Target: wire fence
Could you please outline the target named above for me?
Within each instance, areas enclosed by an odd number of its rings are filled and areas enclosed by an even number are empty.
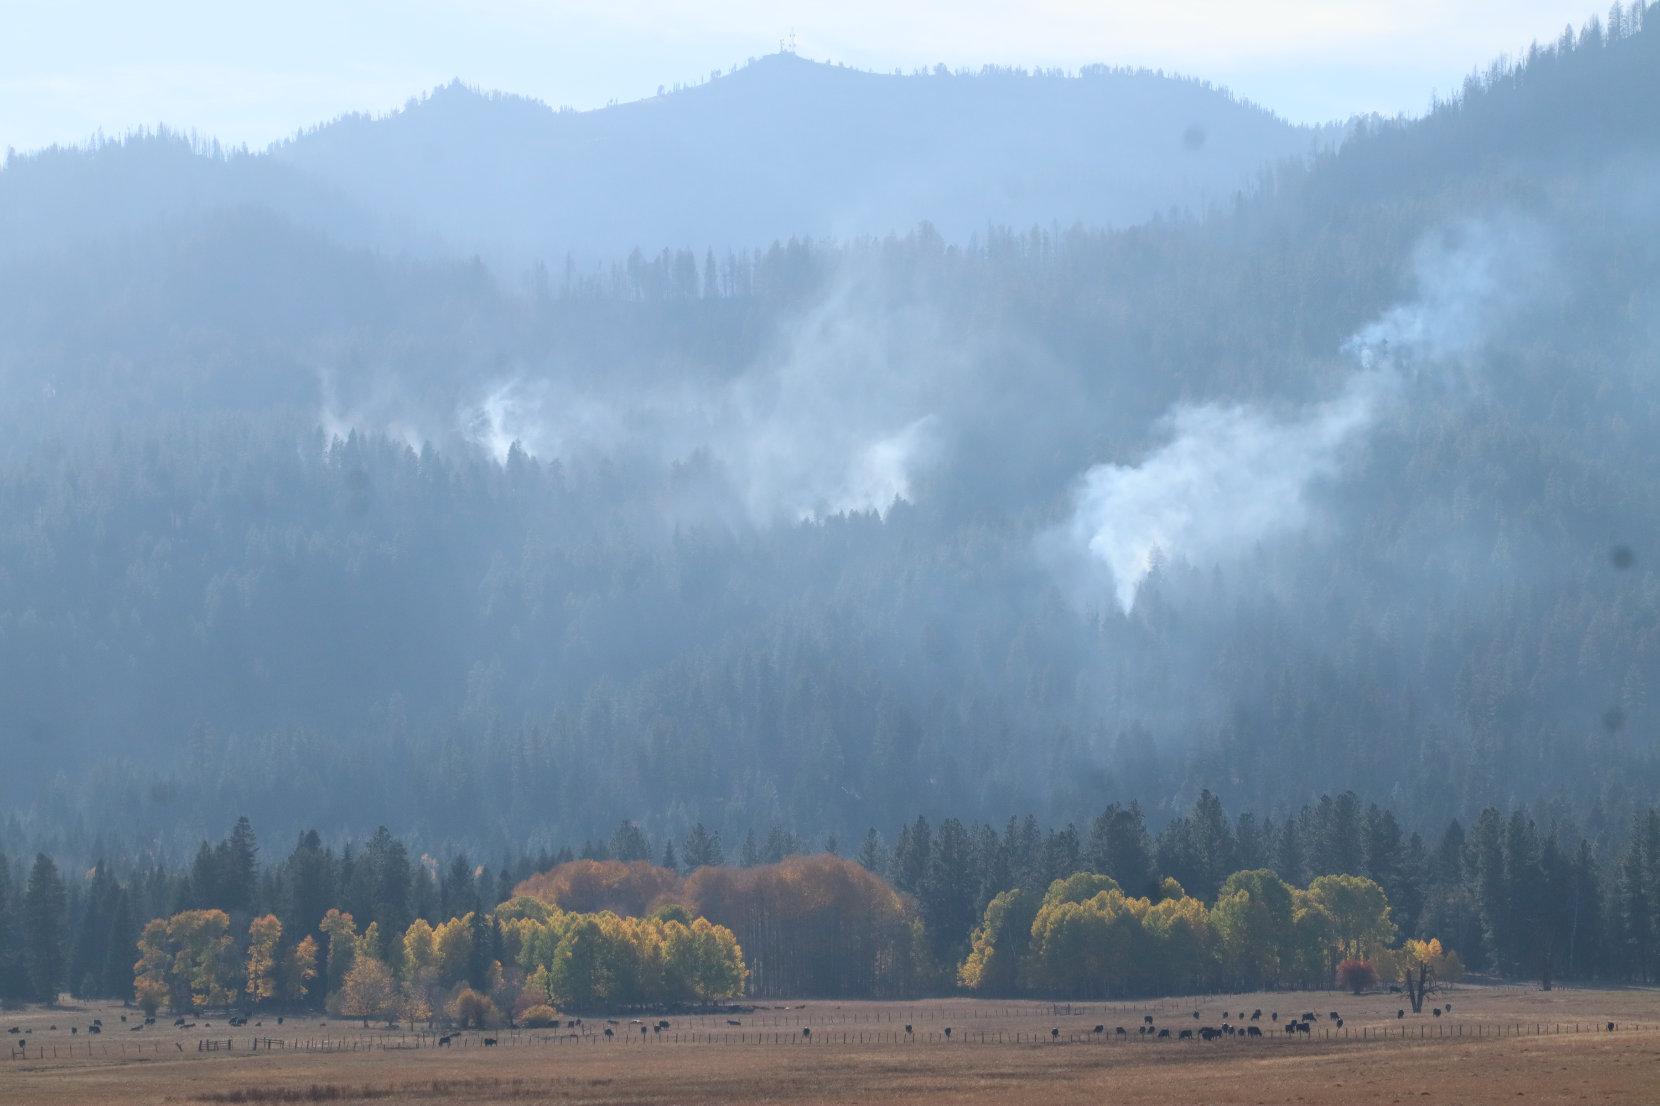
[[[549,1047],[639,1048],[674,1045],[831,1047],[885,1045],[889,1046],[1092,1045],[1115,1047],[1166,1047],[1173,1045],[1225,1047],[1343,1041],[1364,1042],[1492,1039],[1598,1033],[1636,1033],[1656,1028],[1645,1023],[1551,1022],[1480,1022],[1351,1027],[1313,1026],[1309,1032],[1286,1032],[1279,1026],[1262,1026],[1261,1036],[1250,1036],[1245,1028],[1206,1042],[1197,1028],[1160,1028],[1149,1034],[1103,1026],[1102,1030],[920,1029],[914,1032],[873,1027],[869,1029],[747,1028],[604,1032],[587,1027],[571,1032],[508,1030],[497,1032],[324,1035],[313,1037],[196,1037],[189,1040],[16,1042],[4,1053],[7,1061],[141,1058],[209,1054],[224,1056],[457,1049]]]

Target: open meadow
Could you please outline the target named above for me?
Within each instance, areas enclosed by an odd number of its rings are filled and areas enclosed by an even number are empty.
[[[0,1102],[49,1105],[91,1102],[155,1103],[414,1102],[431,1103],[926,1102],[1301,1103],[1382,1102],[1650,1102],[1660,1100],[1660,991],[1465,986],[1433,996],[1451,1012],[1397,1017],[1401,996],[1308,992],[1079,1004],[950,999],[910,1003],[836,1002],[775,1003],[728,1015],[586,1018],[579,1027],[458,1034],[445,1046],[432,1034],[329,1019],[266,1017],[235,1028],[212,1016],[180,1028],[164,1017],[141,1029],[138,1013],[115,1006],[62,1007],[6,1016],[8,1058],[0,1068]],[[1179,1034],[1222,1023],[1263,1029],[1261,1038],[1241,1033],[1206,1042]],[[1311,1033],[1286,1035],[1283,1023],[1308,1011],[1318,1015]],[[1169,1039],[1137,1032],[1149,1016]],[[86,1028],[96,1017],[104,1031],[89,1037]]]

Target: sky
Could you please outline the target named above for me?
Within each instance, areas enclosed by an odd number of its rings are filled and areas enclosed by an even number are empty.
[[[1550,40],[1599,10],[1582,0],[1036,0],[841,0],[829,3],[765,0],[360,0],[0,0],[0,148],[28,150],[161,124],[255,149],[351,110],[383,113],[451,79],[581,109],[645,97],[775,51],[790,32],[801,56],[883,71],[990,64],[1073,68],[1090,63],[1143,66],[1208,78],[1297,122],[1320,122],[1364,112],[1416,114],[1499,54],[1519,54],[1532,40]]]

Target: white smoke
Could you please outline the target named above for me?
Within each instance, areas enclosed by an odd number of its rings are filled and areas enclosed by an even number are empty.
[[[1249,550],[1255,543],[1305,526],[1310,511],[1309,490],[1316,479],[1335,475],[1356,438],[1368,428],[1394,378],[1376,371],[1355,375],[1336,399],[1284,418],[1249,407],[1205,405],[1178,408],[1169,418],[1171,440],[1135,466],[1099,464],[1084,474],[1069,525],[1073,542],[1110,570],[1117,603],[1126,614],[1132,609],[1138,590],[1161,558],[1179,556],[1194,563],[1216,564]]]
[[[1198,566],[1219,566],[1249,553],[1259,543],[1304,530],[1310,524],[1317,482],[1337,477],[1391,400],[1411,377],[1470,363],[1494,330],[1536,292],[1546,253],[1536,225],[1507,219],[1463,224],[1424,241],[1414,253],[1415,298],[1394,307],[1356,333],[1342,348],[1360,366],[1333,398],[1286,415],[1250,406],[1179,406],[1165,419],[1170,438],[1136,465],[1100,464],[1087,471],[1076,488],[1072,513],[1058,538],[1063,547],[1110,574],[1112,591],[1121,611],[1130,612],[1146,579],[1160,561],[1179,559]]]
[[[845,279],[782,334],[778,346],[737,377],[724,382],[600,386],[578,393],[544,380],[516,376],[491,382],[476,399],[463,403],[452,422],[461,439],[503,464],[514,445],[527,455],[544,458],[632,458],[667,465],[703,455],[714,460],[731,504],[755,526],[861,512],[885,513],[897,502],[917,496],[917,478],[943,455],[943,420],[935,409],[943,344],[928,313],[893,309],[881,302],[881,288]]]

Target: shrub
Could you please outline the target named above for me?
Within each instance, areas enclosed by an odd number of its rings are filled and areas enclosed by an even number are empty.
[[[461,1028],[486,1028],[500,1022],[500,1014],[494,1003],[489,998],[470,987],[463,987],[450,1002],[446,1011],[452,1023]]]
[[[167,988],[161,981],[148,978],[141,978],[135,981],[135,994],[139,1007],[147,1017],[154,1017],[167,996]]]
[[[1368,961],[1350,958],[1342,961],[1338,966],[1336,972],[1336,979],[1338,986],[1358,995],[1377,986],[1379,979],[1378,974],[1373,965]]]
[[[559,1017],[558,1012],[552,1007],[545,1004],[540,1004],[531,1007],[524,1011],[519,1020],[522,1025],[531,1028],[545,1028],[551,1026]]]

